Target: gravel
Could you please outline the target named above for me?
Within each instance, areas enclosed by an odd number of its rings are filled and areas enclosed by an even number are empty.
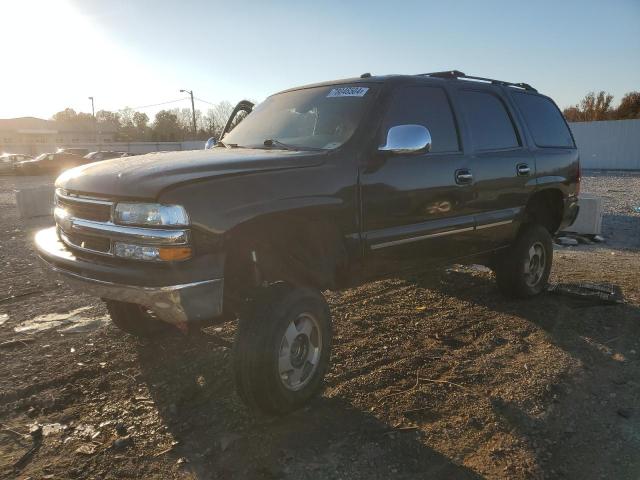
[[[630,172],[604,172],[590,171],[583,174],[581,191],[603,197],[603,212],[602,233],[610,247],[624,249],[640,249],[640,173]]]
[[[563,295],[544,295],[528,301],[508,301],[498,294],[492,273],[485,268],[458,267],[425,275],[372,282],[353,289],[326,293],[334,324],[334,346],[325,394],[308,407],[288,416],[272,419],[251,418],[234,393],[231,351],[220,343],[234,338],[234,321],[194,337],[172,337],[154,342],[136,340],[108,324],[72,334],[53,328],[15,332],[15,328],[43,315],[81,313],[85,318],[101,319],[106,313],[100,301],[45,282],[38,270],[31,244],[34,231],[51,219],[19,220],[12,195],[14,187],[42,185],[44,179],[0,177],[0,263],[3,272],[0,282],[0,374],[0,478],[30,478],[261,479],[276,478],[302,480],[331,479],[568,478],[637,480],[640,469],[640,355],[640,258],[637,241],[640,177],[627,174],[586,174],[582,190],[605,196],[604,234],[608,242],[558,248],[554,253],[553,282],[604,282],[619,286],[626,302],[613,305],[582,301]],[[68,426],[57,434],[41,436],[43,424]],[[41,428],[37,443],[28,438],[30,424]]]

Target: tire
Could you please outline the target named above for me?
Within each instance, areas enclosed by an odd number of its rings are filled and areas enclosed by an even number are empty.
[[[524,226],[512,246],[500,255],[496,262],[495,270],[497,284],[503,295],[512,298],[529,298],[537,295],[546,289],[551,269],[553,257],[553,248],[552,239],[548,231],[540,225],[536,224]]]
[[[320,292],[314,289],[293,287],[281,283],[261,288],[245,305],[239,316],[239,323],[234,343],[233,362],[236,389],[240,397],[253,413],[282,415],[300,408],[322,391],[324,377],[329,365],[332,340],[332,325],[328,305]]]
[[[104,300],[109,314],[114,325],[126,333],[139,337],[153,337],[177,332],[177,329],[171,325],[153,317],[146,308],[140,305],[112,300]]]

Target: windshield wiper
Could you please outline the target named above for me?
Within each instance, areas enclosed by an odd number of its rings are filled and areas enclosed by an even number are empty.
[[[320,151],[324,151],[324,149],[320,148],[292,145],[284,143],[276,139],[265,139],[263,143],[264,147],[278,147],[282,148],[286,150],[299,150]]]

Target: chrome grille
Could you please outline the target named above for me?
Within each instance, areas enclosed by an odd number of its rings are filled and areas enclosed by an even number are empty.
[[[70,247],[74,247],[88,252],[104,254],[110,254],[111,248],[111,241],[107,238],[91,236],[73,233],[67,233],[60,230],[59,233],[61,240]]]
[[[104,199],[77,195],[58,189],[55,196],[56,207],[54,215],[60,240],[72,249],[93,254],[114,256],[114,242],[130,243],[143,246],[175,246],[188,245],[190,241],[190,231],[186,229],[144,227],[123,225],[114,223],[112,216],[113,209],[116,202]]]
[[[111,218],[111,213],[113,202],[85,197],[67,195],[63,195],[57,192],[56,197],[56,204],[66,210],[71,217],[101,222],[108,222]]]

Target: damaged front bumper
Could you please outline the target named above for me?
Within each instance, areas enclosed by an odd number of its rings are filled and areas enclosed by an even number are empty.
[[[35,243],[38,254],[45,267],[46,274],[55,280],[60,280],[78,291],[102,298],[137,304],[147,307],[161,320],[173,324],[182,329],[190,322],[205,322],[221,315],[223,304],[223,277],[202,279],[201,268],[196,269],[189,278],[189,268],[182,268],[179,272],[171,269],[163,271],[141,271],[143,265],[122,267],[117,265],[100,264],[78,257],[58,239],[55,227],[40,230],[36,235]],[[150,284],[140,283],[146,278]],[[135,271],[136,275],[126,275]],[[213,271],[222,270],[213,267]]]

